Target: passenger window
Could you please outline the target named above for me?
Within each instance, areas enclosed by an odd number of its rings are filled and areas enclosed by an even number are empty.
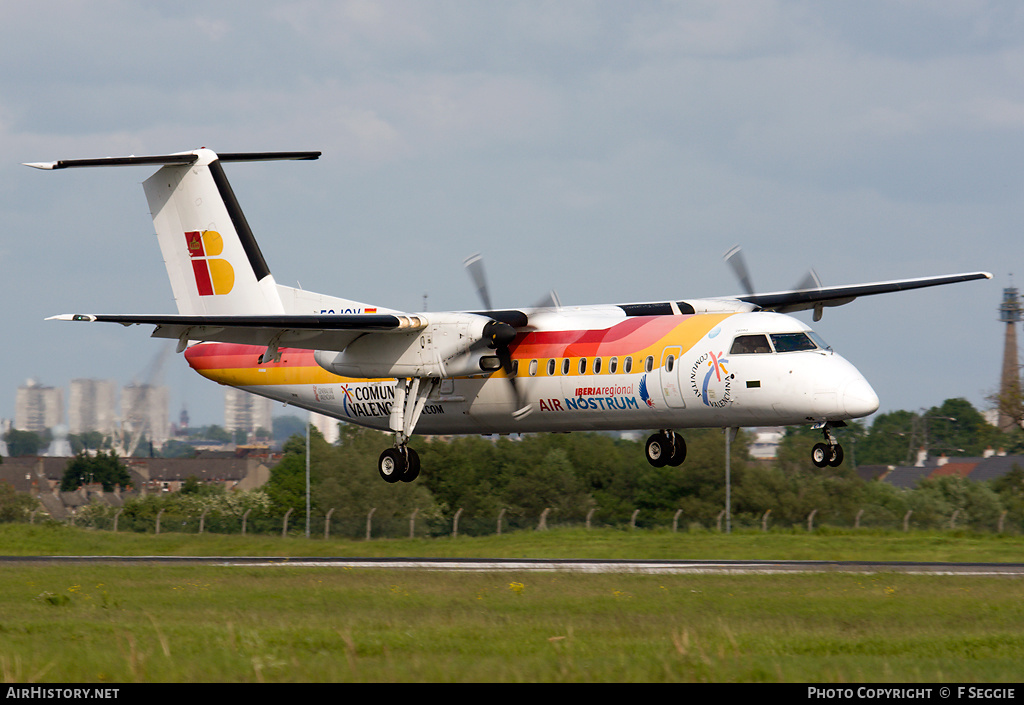
[[[587,358],[581,358],[579,362],[578,370],[581,375],[586,374],[587,362]]]
[[[649,373],[653,370],[653,363],[654,361],[653,356],[648,356],[645,361],[645,371]]]
[[[665,362],[665,368],[667,372],[672,372],[674,367],[674,361],[675,359],[673,355],[668,355]]]
[[[736,337],[730,350],[730,354],[756,354],[771,353],[772,351],[766,336],[762,334],[754,335],[742,335]]]
[[[529,368],[529,374],[532,378],[532,376],[536,376],[538,367],[538,361],[535,359],[530,361]]]
[[[771,339],[776,351],[780,353],[813,350],[817,347],[810,337],[801,332],[799,333],[771,334]]]
[[[547,372],[548,376],[553,376],[555,372],[556,366],[555,359],[549,359],[547,366]]]
[[[518,372],[519,360],[512,360],[512,367],[511,374],[508,376],[514,377],[518,376]]]
[[[612,357],[609,361],[609,374],[615,374],[617,370],[618,362],[617,357]]]
[[[570,367],[571,363],[569,358],[564,358],[562,364],[562,375],[568,375],[570,371]]]
[[[593,368],[593,374],[600,374],[602,366],[602,359],[598,357],[599,358],[595,358]]]
[[[632,367],[632,356],[627,356],[624,361],[624,373],[628,374],[631,373]]]

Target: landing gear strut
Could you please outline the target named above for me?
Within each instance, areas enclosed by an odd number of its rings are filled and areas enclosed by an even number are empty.
[[[832,437],[829,423],[825,423],[821,428],[826,442],[815,444],[812,449],[811,458],[814,465],[819,468],[830,467],[837,467],[842,464],[844,457],[844,452],[841,445]]]
[[[408,441],[423,410],[429,396],[437,390],[440,382],[436,379],[407,378],[398,381],[389,423],[390,429],[395,433],[395,445],[381,453],[378,462],[378,471],[382,478],[389,483],[414,481],[418,476],[420,471],[420,461],[416,451],[408,447]]]
[[[649,437],[646,444],[645,453],[648,462],[655,467],[671,466],[676,467],[682,464],[686,456],[686,446],[682,436],[670,430],[665,430]]]

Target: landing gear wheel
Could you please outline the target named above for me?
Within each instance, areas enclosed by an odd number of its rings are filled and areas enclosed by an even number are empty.
[[[841,445],[836,445],[832,446],[832,454],[827,464],[831,467],[837,467],[841,465],[844,459],[844,452]]]
[[[669,466],[676,467],[680,466],[685,460],[687,451],[685,442],[681,435],[677,434],[673,434],[674,438],[674,442],[672,448],[672,454],[667,463]]]
[[[823,468],[827,466],[833,455],[831,447],[824,443],[818,443],[813,446],[811,456],[812,461],[815,466],[819,468]]]
[[[671,446],[667,437],[663,434],[654,434],[648,438],[646,445],[645,452],[646,457],[650,465],[654,467],[664,467],[667,463],[672,454]]]
[[[411,482],[418,477],[420,470],[420,460],[417,452],[411,448],[405,447],[406,454],[407,466],[405,473],[400,478],[402,482]]]
[[[402,479],[406,472],[408,467],[408,462],[404,453],[400,449],[392,447],[385,450],[380,455],[378,463],[378,469],[381,476],[387,483],[394,483]]]

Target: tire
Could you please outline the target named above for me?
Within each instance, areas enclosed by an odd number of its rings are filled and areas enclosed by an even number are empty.
[[[836,445],[832,446],[832,454],[827,464],[831,467],[837,467],[841,465],[844,459],[844,452],[841,445]]]
[[[646,458],[650,465],[654,467],[664,467],[667,463],[670,456],[668,448],[668,440],[663,434],[653,434],[647,441],[645,451]]]
[[[420,460],[417,452],[411,448],[406,448],[407,460],[407,468],[400,478],[402,482],[412,482],[419,476],[420,470]]]
[[[681,435],[675,432],[674,437],[674,444],[672,450],[672,454],[666,463],[670,466],[675,467],[679,466],[685,461],[687,450],[685,442]]]
[[[813,464],[818,468],[823,468],[827,466],[833,454],[831,448],[827,445],[823,443],[818,443],[813,446],[811,456]]]
[[[389,448],[381,453],[378,463],[378,470],[381,477],[388,483],[394,483],[400,480],[407,470],[407,462],[403,453],[396,448]]]

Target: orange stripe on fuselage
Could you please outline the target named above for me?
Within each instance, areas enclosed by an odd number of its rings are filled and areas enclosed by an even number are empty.
[[[633,317],[605,329],[531,332],[519,335],[511,347],[512,357],[519,360],[558,358],[646,356],[653,355],[657,358],[666,346],[679,346],[687,351],[731,314]],[[191,367],[205,377],[224,384],[243,386],[344,383],[354,381],[380,381],[342,377],[328,372],[315,363],[312,350],[280,348],[281,361],[260,364],[257,359],[266,352],[266,347],[227,343],[206,343],[186,349],[185,356]]]

